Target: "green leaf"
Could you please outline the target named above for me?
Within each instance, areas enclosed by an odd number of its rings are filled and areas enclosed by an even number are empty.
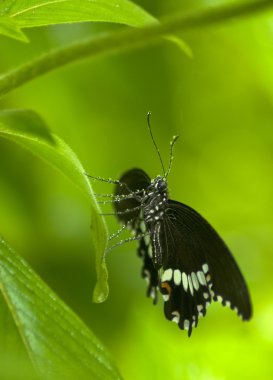
[[[28,40],[24,33],[21,30],[16,21],[9,17],[8,16],[0,15],[0,34],[4,35],[23,42],[28,42]]]
[[[83,192],[90,202],[91,208],[91,225],[94,248],[96,253],[96,260],[97,282],[93,298],[94,302],[102,302],[108,297],[108,277],[107,270],[104,259],[104,254],[107,242],[107,231],[105,221],[99,214],[100,211],[97,204],[89,181],[86,175],[83,167],[77,156],[63,140],[51,133],[43,121],[37,114],[32,111],[26,110],[2,110],[0,113],[0,136],[11,139],[13,141],[22,145],[54,167],[67,177]]]
[[[0,289],[2,293],[18,329],[26,349],[36,370],[42,379],[104,379],[120,379],[120,376],[109,354],[99,341],[80,319],[58,298],[20,256],[13,252],[7,244],[0,237]]]
[[[134,49],[155,43],[158,39],[180,31],[185,31],[194,30],[233,20],[237,20],[241,17],[252,16],[273,8],[273,0],[256,0],[242,3],[234,3],[223,6],[205,8],[205,9],[187,14],[181,14],[171,17],[164,21],[138,29],[133,29],[127,28],[118,32],[78,42],[43,55],[15,69],[0,76],[0,96],[8,93],[23,84],[37,77],[63,66],[78,60],[89,57],[93,58],[102,55],[117,53],[130,49]]]
[[[105,22],[122,24],[137,27],[142,27],[146,25],[158,23],[158,20],[143,9],[129,0],[53,0],[49,1],[45,0],[6,0],[0,7],[0,35],[2,28],[4,31],[4,24],[1,29],[1,14],[13,25],[22,41],[28,41],[20,28],[26,28],[56,24],[82,22]],[[191,51],[188,45],[178,37],[167,38],[176,44],[187,54],[191,57]],[[13,37],[11,33],[8,36]],[[13,38],[19,39],[18,36]]]
[[[118,23],[133,26],[142,26],[155,21],[154,17],[132,2],[128,0],[50,0],[9,0],[4,2],[0,7],[0,13],[7,15],[14,19],[19,27],[33,27],[54,24],[89,21]]]
[[[20,380],[38,380],[38,376],[34,369],[26,350],[18,330],[0,289],[0,362],[0,379],[18,379],[18,374],[20,374]],[[13,366],[15,362],[17,366]]]

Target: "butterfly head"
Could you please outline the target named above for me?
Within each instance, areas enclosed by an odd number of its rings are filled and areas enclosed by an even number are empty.
[[[152,182],[152,185],[155,190],[160,193],[167,193],[168,185],[167,187],[167,182],[165,178],[161,176],[157,176]]]

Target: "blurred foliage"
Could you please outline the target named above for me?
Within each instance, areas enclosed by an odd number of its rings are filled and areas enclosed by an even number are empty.
[[[80,62],[37,79],[11,93],[0,101],[1,108],[31,108],[44,117],[52,130],[72,147],[90,174],[115,178],[128,168],[139,166],[153,176],[160,174],[160,166],[147,131],[146,116],[148,110],[152,110],[152,126],[163,156],[167,161],[170,137],[179,132],[180,140],[176,147],[174,164],[169,180],[171,197],[192,206],[208,219],[229,245],[247,280],[254,305],[254,318],[248,323],[243,323],[231,311],[216,304],[211,305],[206,318],[202,320],[190,339],[174,325],[165,320],[162,310],[162,303],[155,307],[145,296],[146,284],[140,277],[140,263],[136,255],[136,244],[126,245],[110,253],[108,259],[110,278],[110,297],[104,304],[91,304],[92,290],[95,284],[95,260],[90,249],[89,210],[81,194],[65,179],[45,164],[9,141],[0,140],[0,232],[28,261],[47,283],[86,323],[111,351],[125,379],[153,378],[158,379],[272,379],[273,329],[272,277],[273,219],[273,183],[272,174],[273,152],[273,54],[272,11],[259,15],[227,22],[220,25],[185,33],[181,36],[191,47],[194,58],[189,60],[177,47],[166,42],[118,55]],[[116,28],[100,24],[76,24],[27,30],[29,45],[0,36],[0,71],[4,72],[46,51],[91,35],[96,36]],[[229,1],[189,0],[181,2],[177,0],[150,2],[142,0],[137,2],[157,18],[174,12],[227,3]],[[4,335],[0,328],[0,357],[17,358],[17,351],[5,355]],[[112,192],[111,185],[94,183],[96,192]],[[109,217],[109,229],[115,231],[118,225]],[[25,357],[19,353],[20,362]],[[23,364],[28,372],[29,365]]]
[[[65,176],[71,180],[77,188],[83,192],[89,201],[91,212],[91,227],[94,248],[96,255],[97,282],[93,298],[95,302],[102,302],[107,298],[109,290],[107,281],[108,277],[105,261],[105,251],[107,244],[107,230],[105,221],[100,215],[101,212],[97,203],[88,178],[86,172],[78,158],[71,148],[61,139],[50,132],[46,124],[34,111],[13,109],[0,111],[0,136],[7,138],[28,149],[34,154],[42,159],[50,165],[54,167]]]

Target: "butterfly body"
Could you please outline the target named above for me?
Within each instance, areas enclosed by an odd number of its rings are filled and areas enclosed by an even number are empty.
[[[163,252],[161,243],[160,238],[160,231],[165,215],[168,204],[167,184],[164,178],[159,176],[153,180],[145,192],[143,197],[141,203],[143,210],[143,218],[147,229],[148,235],[152,237],[151,243],[152,247],[152,255],[154,267],[158,270],[162,265],[163,256],[164,252]]]
[[[167,182],[165,177],[159,176],[152,180],[142,169],[130,169],[120,179],[120,183],[116,188],[116,195],[118,200],[115,205],[119,220],[129,226],[137,235],[141,236],[138,249],[138,254],[142,260],[142,277],[148,281],[147,295],[153,298],[154,303],[157,303],[157,292],[161,292],[164,302],[164,311],[166,318],[177,323],[180,328],[187,330],[190,337],[193,327],[197,326],[199,318],[205,315],[208,306],[214,300],[232,308],[245,320],[250,319],[252,311],[249,294],[243,277],[234,259],[226,245],[210,224],[193,209],[179,202],[169,199]]]

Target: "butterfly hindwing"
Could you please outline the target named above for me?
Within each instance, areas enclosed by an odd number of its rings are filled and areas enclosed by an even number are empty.
[[[251,316],[251,306],[249,294],[243,277],[227,246],[207,221],[191,208],[179,202],[169,200],[163,223],[164,227],[161,237],[162,250],[166,253],[163,257],[163,271],[160,290],[164,294],[169,290],[169,297],[164,306],[165,314],[168,319],[177,321],[180,327],[188,329],[190,334],[192,326],[197,324],[198,316],[205,314],[206,308],[213,298],[237,310],[244,320],[248,320]]]
[[[147,296],[152,298],[155,305],[158,299],[158,288],[159,280],[158,271],[155,269],[152,258],[152,247],[149,239],[141,238],[139,243],[138,250],[138,256],[142,259],[143,263],[141,274],[144,279],[146,280],[147,284]]]

